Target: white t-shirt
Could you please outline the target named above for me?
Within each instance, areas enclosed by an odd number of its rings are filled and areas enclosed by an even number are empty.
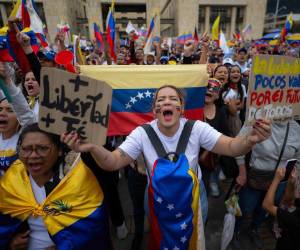
[[[250,69],[250,68],[247,61],[242,65],[243,64],[241,64],[237,61],[236,60],[235,65],[236,65],[240,67],[241,69],[241,73],[243,74],[245,72]]]
[[[12,161],[14,161],[16,157],[16,149],[19,136],[18,132],[11,137],[12,138],[4,139],[2,133],[0,133],[0,178],[3,174],[4,176],[4,171],[10,164],[11,166]]]
[[[30,231],[29,245],[28,250],[43,250],[47,248],[55,245],[53,241],[51,239],[49,235],[43,220],[41,216],[37,217],[30,216],[28,220]],[[45,199],[46,199],[46,195],[45,188],[43,187],[39,187],[34,180],[30,174],[30,180],[33,192],[36,200],[38,204],[42,204]]]
[[[196,121],[193,127],[185,153],[185,154],[189,162],[190,167],[198,174],[199,180],[201,177],[201,171],[198,171],[198,158],[200,147],[202,147],[209,151],[212,150],[221,135],[218,131],[213,128],[208,124],[200,121]],[[132,159],[136,160],[141,153],[143,153],[147,166],[148,173],[151,174],[154,163],[158,157],[156,152],[145,131],[140,125],[134,130],[131,133],[126,139],[120,146],[121,149],[129,155]],[[153,120],[153,121],[149,123],[153,128],[157,134],[161,141],[167,153],[168,152],[175,152],[181,134],[185,123],[188,119],[182,118],[180,120],[180,125],[178,130],[173,137],[168,137],[162,134],[158,128],[157,124],[157,120]]]
[[[228,91],[224,92],[223,95],[223,100],[225,101],[229,101],[231,99],[239,99],[239,95],[238,91],[231,88],[229,88]],[[243,97],[244,99],[247,98],[247,94],[246,89],[244,85],[240,85],[242,86],[243,93]]]

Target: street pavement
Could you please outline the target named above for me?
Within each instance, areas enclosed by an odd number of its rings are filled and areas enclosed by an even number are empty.
[[[224,199],[225,193],[229,188],[230,182],[226,181],[221,183],[221,188],[223,191],[221,196],[217,198],[209,197],[209,208],[208,221],[205,230],[206,246],[206,250],[221,250],[221,239],[223,227],[223,221],[226,210],[225,211]],[[115,250],[130,250],[131,241],[132,241],[134,233],[134,229],[133,214],[132,205],[128,190],[127,183],[127,179],[122,175],[119,184],[119,190],[122,204],[125,216],[126,222],[129,232],[127,238],[123,240],[117,240],[116,235],[115,229],[112,228],[112,237]],[[271,233],[271,228],[272,220],[269,218],[263,226],[261,233],[264,244],[264,246],[261,250],[271,250],[275,249],[275,241]],[[242,250],[257,250],[253,244],[250,240],[246,233],[247,229],[247,225],[250,219],[246,219],[244,227],[242,231],[241,238],[241,242]],[[145,227],[145,231],[143,243],[142,250],[147,250],[147,239],[149,230],[149,226],[146,220]],[[226,250],[234,250],[233,246],[229,246]]]

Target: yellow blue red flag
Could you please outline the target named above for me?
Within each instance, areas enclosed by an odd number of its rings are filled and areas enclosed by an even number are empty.
[[[144,66],[140,65],[103,66],[80,66],[83,75],[103,81],[110,85],[113,89],[112,103],[108,131],[108,135],[127,135],[136,127],[152,120],[153,116],[152,108],[153,96],[156,89],[164,85],[173,85],[184,90],[186,96],[185,109],[185,117],[194,120],[201,120],[203,117],[204,100],[206,91],[206,87],[208,80],[207,69],[206,65],[201,65],[148,65]]]
[[[150,236],[148,243],[148,250],[165,249],[175,249],[196,250],[201,249],[202,244],[199,241],[201,227],[199,225],[201,218],[201,213],[199,209],[199,185],[197,177],[194,172],[190,169],[188,161],[185,155],[181,154],[176,162],[172,162],[164,158],[160,158],[155,162],[150,179],[148,191],[148,200],[151,225]]]
[[[42,204],[38,204],[35,199],[32,191],[29,177],[25,167],[22,162],[18,160],[12,164],[6,173],[0,180],[0,248],[6,245],[18,228],[21,223],[27,220],[30,216],[42,218],[51,238],[54,242],[57,249],[67,250],[72,249],[104,249],[109,249],[110,240],[108,226],[108,222],[103,201],[103,193],[95,177],[79,158],[75,162],[74,166],[47,197]]]

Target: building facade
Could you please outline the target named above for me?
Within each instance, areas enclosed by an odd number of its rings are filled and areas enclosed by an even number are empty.
[[[148,27],[152,17],[156,14],[156,22],[154,32],[155,35],[167,36],[174,37],[186,33],[194,32],[195,26],[200,34],[204,32],[210,33],[212,24],[219,14],[221,17],[220,25],[227,38],[231,38],[233,33],[238,30],[242,30],[247,24],[251,24],[253,30],[251,38],[258,38],[262,36],[266,9],[267,0],[163,0],[115,0],[115,12],[116,24],[121,33],[124,33],[129,20],[137,27]],[[92,24],[95,22],[100,25],[100,29],[104,31],[106,17],[108,13],[111,2],[111,0],[35,0],[39,14],[47,26],[50,38],[53,42],[57,29],[57,23],[69,23],[72,33],[93,37],[93,33]],[[4,25],[7,21],[9,14],[12,9],[12,0],[0,0],[0,26]]]

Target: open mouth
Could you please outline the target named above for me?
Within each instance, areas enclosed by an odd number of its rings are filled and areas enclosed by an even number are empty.
[[[211,97],[213,96],[210,92],[206,92],[206,96]]]
[[[37,172],[41,170],[43,166],[42,163],[28,163],[28,166],[32,172]]]
[[[28,90],[33,90],[35,88],[31,85],[28,85]]]
[[[224,81],[225,83],[225,77],[219,77],[219,79],[218,80],[223,83]]]
[[[163,115],[165,120],[168,121],[170,121],[171,120],[173,115],[173,111],[171,110],[165,110],[164,112],[163,110]]]
[[[8,125],[8,121],[6,120],[0,120],[0,126],[4,126]]]

